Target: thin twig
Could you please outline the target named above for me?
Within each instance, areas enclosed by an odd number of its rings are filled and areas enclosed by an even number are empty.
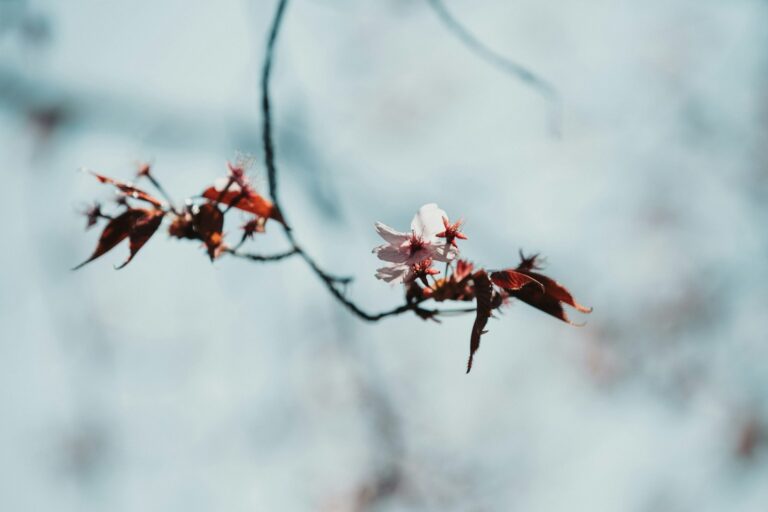
[[[447,28],[463,42],[472,52],[500,69],[515,76],[535,89],[546,98],[550,100],[556,99],[557,93],[555,89],[550,83],[522,65],[517,63],[493,50],[472,34],[452,15],[445,5],[442,0],[428,0],[430,5]]]
[[[234,249],[227,248],[223,250],[232,256],[253,261],[262,262],[273,262],[282,260],[298,254],[298,250],[293,249],[280,253],[269,255],[239,252],[236,248]]]
[[[388,310],[376,313],[368,313],[346,296],[339,286],[348,284],[352,278],[334,276],[323,270],[311,256],[299,245],[294,236],[290,224],[285,220],[281,223],[285,235],[292,248],[288,252],[273,256],[265,256],[240,253],[234,250],[228,250],[229,254],[257,261],[274,261],[298,254],[321,280],[332,295],[353,314],[364,320],[372,322],[411,311],[423,318],[433,318],[441,314],[443,310],[422,308],[420,304],[424,299],[409,302]],[[273,19],[267,42],[261,79],[262,138],[264,149],[264,159],[269,185],[269,192],[272,202],[285,219],[285,211],[281,206],[277,192],[278,188],[277,183],[278,174],[272,130],[271,109],[269,90],[270,80],[277,39],[287,5],[289,0],[280,0]],[[446,310],[447,314],[452,314],[475,311],[473,308],[464,310]]]
[[[142,175],[145,176],[150,182],[160,193],[169,205],[170,209],[174,214],[179,215],[179,213],[176,207],[173,199],[163,186],[159,182],[149,171]]]
[[[561,102],[558,94],[554,86],[546,80],[524,66],[493,50],[471,33],[447,8],[443,0],[427,0],[430,6],[447,29],[455,35],[468,49],[493,66],[527,84],[535,90],[543,97],[552,103],[552,112],[551,116],[552,130],[558,135],[560,131]]]
[[[269,82],[277,38],[288,0],[280,0],[273,19],[267,43],[261,78],[261,87],[262,91],[261,104],[263,117],[262,122],[262,138],[265,164],[267,170],[270,196],[276,207],[280,210],[277,192],[277,171],[275,163],[274,145],[272,136],[271,113],[269,90]],[[291,231],[286,221],[284,225],[286,230]]]

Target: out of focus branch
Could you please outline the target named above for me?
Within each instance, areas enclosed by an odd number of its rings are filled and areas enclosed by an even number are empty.
[[[447,29],[457,37],[471,52],[500,70],[525,83],[536,91],[544,98],[552,103],[553,112],[552,117],[552,122],[555,133],[559,133],[560,115],[561,106],[559,96],[555,88],[546,80],[524,66],[493,50],[470,32],[447,8],[442,0],[427,0],[430,6]]]
[[[555,89],[550,83],[522,65],[517,63],[493,50],[468,31],[449,11],[442,0],[428,0],[429,4],[446,27],[450,31],[467,46],[469,50],[496,67],[526,83],[547,99],[553,101],[557,101],[557,93]]]
[[[134,137],[138,134],[156,144],[173,148],[178,147],[214,148],[219,151],[221,142],[240,145],[259,136],[252,121],[243,115],[224,112],[217,109],[169,107],[159,103],[92,87],[72,86],[51,76],[10,66],[0,61],[0,110],[6,111],[15,117],[32,121],[34,125],[51,132],[62,129],[77,131],[95,130]],[[307,151],[299,134],[292,132],[291,136],[303,151]]]

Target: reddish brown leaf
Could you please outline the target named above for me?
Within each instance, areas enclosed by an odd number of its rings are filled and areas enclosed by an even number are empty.
[[[534,254],[530,256],[526,257],[520,249],[519,254],[521,262],[516,269],[520,271],[527,270],[541,270],[543,267],[541,263],[543,259],[538,253]]]
[[[480,270],[473,275],[473,279],[475,283],[476,299],[477,308],[475,321],[473,325],[471,334],[470,353],[467,366],[467,374],[471,371],[475,352],[479,349],[481,336],[488,331],[484,330],[492,311],[492,297],[493,291],[491,282],[485,270]]]
[[[98,203],[94,203],[94,205],[90,207],[82,213],[86,216],[87,221],[86,224],[86,230],[87,230],[96,225],[101,218],[110,218],[101,212],[101,205]]]
[[[200,206],[193,215],[193,226],[200,238],[205,243],[211,262],[217,257],[223,245],[223,236],[222,234],[224,222],[224,214],[214,202],[209,202]]]
[[[583,313],[589,313],[593,310],[576,302],[571,294],[563,285],[548,277],[533,271],[539,269],[536,256],[526,258],[521,254],[521,261],[516,270],[504,270],[507,275],[511,272],[533,279],[540,286],[526,286],[516,289],[508,288],[501,282],[493,281],[499,286],[503,288],[512,296],[542,311],[568,323],[572,323],[569,319],[562,305],[568,305]]]
[[[752,458],[760,447],[768,440],[768,433],[765,429],[765,426],[760,423],[759,419],[755,417],[750,417],[746,422],[742,424],[738,434],[738,442],[736,448],[736,452],[738,456],[744,459]]]
[[[563,303],[568,305],[583,313],[590,313],[592,309],[579,304],[573,298],[569,291],[559,283],[550,278],[540,274],[528,271],[527,273],[532,277],[544,285],[544,291],[535,287],[527,287],[516,291],[510,292],[511,295],[547,313],[568,323],[572,323],[568,318],[562,306]]]
[[[468,261],[463,259],[459,259],[456,264],[456,268],[452,276],[454,281],[458,283],[462,281],[467,278],[471,274],[474,267],[472,263]]]
[[[183,212],[174,216],[173,220],[170,224],[168,230],[169,235],[176,238],[194,239],[198,239],[200,238],[195,230],[193,216],[190,210],[188,209]]]
[[[490,275],[491,281],[496,285],[510,292],[520,289],[527,285],[535,285],[544,291],[544,285],[532,277],[524,273],[510,269],[505,270],[492,272]]]
[[[258,217],[254,217],[245,223],[241,228],[243,231],[241,243],[248,239],[253,239],[256,233],[265,233],[265,226],[266,218],[256,216]]]
[[[475,299],[474,288],[471,277],[472,277],[473,264],[465,260],[458,260],[455,269],[450,275],[445,278],[437,279],[429,288],[425,288],[425,291],[430,289],[429,296],[436,301],[440,302],[448,300],[457,301],[470,301]]]
[[[122,264],[115,268],[120,269],[126,266],[143,246],[153,235],[157,230],[162,222],[165,212],[162,210],[147,210],[146,214],[134,221],[129,237],[129,241],[130,253],[128,259]]]
[[[591,313],[592,308],[581,305],[577,303],[569,291],[559,283],[550,278],[547,277],[540,274],[531,273],[533,277],[539,280],[544,284],[548,294],[557,300],[570,306],[583,313]]]
[[[212,201],[217,201],[256,215],[260,217],[271,218],[283,223],[283,219],[279,211],[272,202],[252,190],[235,190],[227,189],[226,191],[218,190],[213,186],[208,188],[203,192],[202,196]]]
[[[158,208],[162,208],[163,202],[144,191],[135,187],[132,185],[91,171],[91,174],[97,178],[102,183],[109,184],[114,186],[129,197],[147,202]]]
[[[146,214],[148,210],[138,209],[129,209],[116,217],[111,219],[105,227],[101,234],[96,248],[92,255],[85,261],[74,268],[73,270],[77,270],[86,264],[96,259],[112,249],[131,234],[135,222]]]

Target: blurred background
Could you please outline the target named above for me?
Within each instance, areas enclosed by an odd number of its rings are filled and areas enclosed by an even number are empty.
[[[403,292],[374,279],[375,220],[404,229],[419,206],[432,201],[466,222],[465,256],[490,269],[516,264],[518,248],[548,256],[547,273],[567,285],[579,301],[595,308],[585,328],[574,328],[517,302],[489,325],[471,375],[464,375],[472,316],[446,318],[441,326],[405,315],[370,325],[348,314],[299,259],[266,266],[224,257],[212,265],[197,244],[156,235],[125,270],[113,271],[128,251],[122,246],[76,273],[69,270],[92,252],[99,229],[84,232],[83,210],[95,199],[109,201],[113,194],[77,169],[84,166],[130,180],[139,161],[153,161],[155,173],[178,200],[200,193],[240,151],[257,156],[252,173],[262,188],[258,75],[274,0],[134,2],[0,0],[0,170],[6,226],[0,278],[0,511],[354,511],[768,511],[768,391],[766,319],[768,264],[768,2],[756,0],[531,0],[497,1],[444,0],[451,13],[488,46],[537,72],[556,86],[563,104],[559,127],[551,103],[529,87],[477,57],[447,29],[426,0],[296,0],[289,5],[278,47],[272,89],[282,201],[298,237],[329,272],[355,276],[348,295],[373,312],[400,304]],[[274,225],[247,248],[267,254],[287,247]]]

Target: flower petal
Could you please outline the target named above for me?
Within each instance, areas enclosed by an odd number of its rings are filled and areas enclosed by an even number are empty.
[[[431,248],[432,256],[435,261],[446,262],[454,260],[459,254],[459,252],[457,248],[450,244],[442,242],[444,243],[433,244]]]
[[[411,228],[416,234],[429,241],[435,238],[436,234],[444,231],[443,217],[447,217],[446,212],[438,207],[436,203],[430,203],[421,207],[414,217],[411,224]]]
[[[376,222],[375,227],[378,234],[387,242],[391,244],[401,245],[406,241],[409,235],[406,233],[399,232],[388,226],[380,222]]]
[[[409,267],[401,265],[392,266],[382,267],[377,270],[375,277],[388,283],[393,282],[401,282],[406,274],[408,273]]]
[[[377,254],[378,258],[384,261],[401,264],[406,262],[408,259],[408,254],[395,245],[386,244],[377,247],[373,249],[373,252]]]
[[[434,247],[427,243],[424,247],[411,254],[407,254],[407,258],[404,263],[409,266],[415,264],[419,263],[428,258],[433,258],[434,254],[435,254]]]

